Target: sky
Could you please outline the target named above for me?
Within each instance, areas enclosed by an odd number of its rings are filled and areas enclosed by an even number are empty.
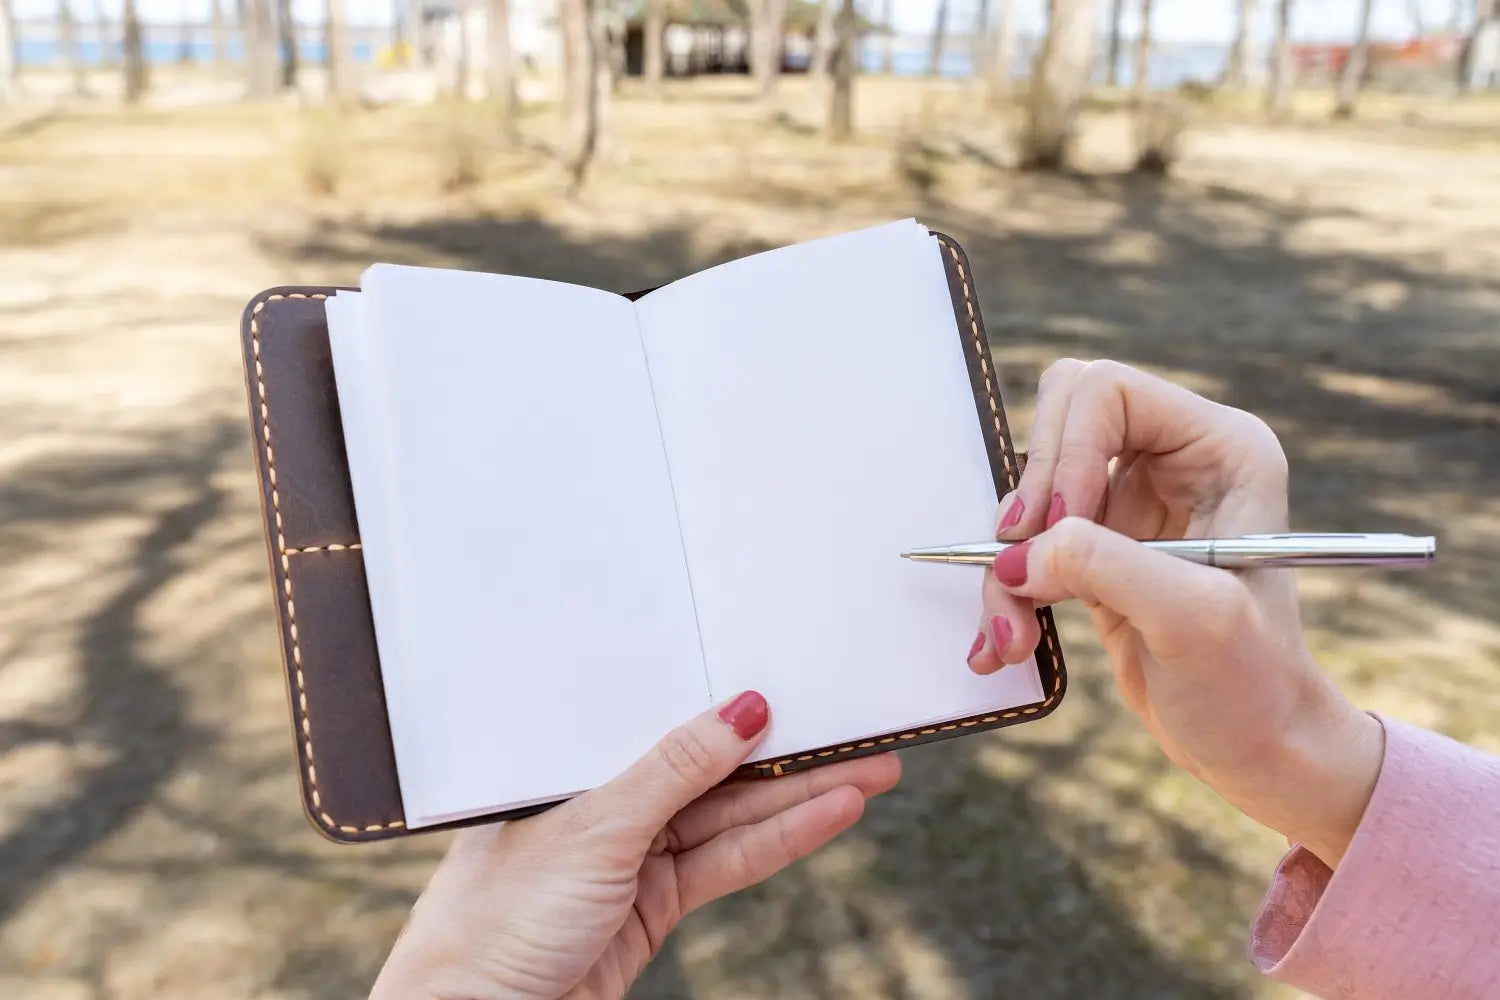
[[[1153,10],[1153,35],[1164,42],[1227,42],[1233,35],[1236,0],[1155,0]],[[1351,37],[1358,14],[1359,0],[1295,0],[1292,36],[1298,41],[1342,41]],[[1375,0],[1371,32],[1376,38],[1401,39],[1412,35],[1414,8],[1430,28],[1447,25],[1456,2],[1468,10],[1473,0]],[[212,0],[138,0],[138,10],[148,23],[178,23],[188,16],[206,22]],[[931,29],[938,0],[892,0],[895,24],[902,33],[922,33]],[[351,23],[389,24],[395,0],[344,0]],[[1042,25],[1046,0],[1010,0],[1017,4],[1017,24],[1023,33],[1032,33]],[[14,0],[17,15],[24,19],[50,17],[55,11],[58,0]],[[950,25],[961,33],[972,21],[978,0],[950,0]],[[68,0],[79,19],[92,19],[97,2],[113,17],[117,17],[123,0]],[[323,0],[292,0],[298,19],[311,24],[322,20]],[[1257,0],[1256,36],[1271,37],[1274,0]],[[1125,33],[1134,33],[1138,0],[1126,0]],[[1106,18],[1107,3],[1100,1],[1101,22]],[[862,0],[879,9],[880,0]],[[529,0],[512,0],[521,5]]]

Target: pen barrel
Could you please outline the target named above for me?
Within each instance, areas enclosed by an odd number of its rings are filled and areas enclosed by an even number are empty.
[[[1203,541],[1159,542],[1148,544],[1201,564],[1231,569],[1258,568],[1300,568],[1358,566],[1394,568],[1426,566],[1434,560],[1436,544],[1434,538],[1391,534],[1294,534],[1290,535],[1255,535],[1238,538],[1213,540],[1205,547]]]

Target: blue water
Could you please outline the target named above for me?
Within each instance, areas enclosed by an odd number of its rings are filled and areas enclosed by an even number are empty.
[[[1182,45],[1162,48],[1153,53],[1150,69],[1150,84],[1157,88],[1170,88],[1188,80],[1212,81],[1218,74],[1225,56],[1222,45]],[[186,61],[208,63],[215,57],[211,39],[195,38],[185,42],[169,38],[146,38],[143,50],[147,63],[164,65]],[[59,63],[60,55],[55,39],[22,39],[19,49],[22,66],[44,66]],[[925,51],[907,49],[894,52],[892,73],[902,76],[926,75],[929,57]],[[940,61],[940,76],[962,78],[973,75],[973,62],[966,48],[945,52]],[[322,64],[325,48],[320,38],[299,40],[298,53],[303,63]],[[866,72],[882,72],[884,57],[878,43],[864,47],[862,65]],[[81,59],[88,65],[101,65],[104,48],[95,40],[80,40]],[[363,64],[373,60],[377,45],[370,41],[355,41],[352,46],[354,60]],[[1031,52],[1020,51],[1012,68],[1014,77],[1023,77],[1030,69]],[[1132,85],[1133,60],[1127,55],[1121,58],[1119,78],[1121,85]],[[237,63],[243,59],[243,45],[232,37],[227,44],[228,59]],[[116,43],[109,45],[109,62],[118,63],[121,47]],[[1094,78],[1104,80],[1102,59]]]
[[[186,61],[206,63],[214,59],[214,48],[211,40],[194,40],[184,43],[167,39],[148,39],[143,44],[143,53],[148,64],[165,65]],[[19,48],[21,66],[48,66],[61,59],[57,43],[51,39],[22,40]],[[99,65],[105,62],[117,63],[121,56],[119,43],[102,46],[95,40],[79,42],[80,56],[86,65]],[[298,45],[299,58],[305,63],[323,63],[325,45],[319,40],[303,40]],[[355,62],[373,61],[375,46],[367,42],[356,42],[351,46]],[[239,40],[230,39],[226,47],[227,58],[233,62],[242,61],[244,52]],[[108,49],[108,59],[102,58]],[[184,61],[184,51],[189,54]]]
[[[1224,47],[1216,45],[1181,45],[1161,48],[1153,52],[1149,70],[1149,84],[1156,88],[1170,88],[1190,80],[1211,81],[1218,76],[1225,57]],[[925,75],[928,69],[929,55],[923,51],[895,51],[892,62],[892,73],[901,76]],[[940,76],[959,78],[972,76],[974,69],[973,62],[968,51],[950,51],[944,53],[940,61]],[[882,72],[884,64],[884,53],[876,45],[865,47],[861,65],[866,72]],[[1133,82],[1133,58],[1127,53],[1119,60],[1118,79],[1121,85],[1130,86]],[[1018,52],[1012,68],[1012,76],[1023,77],[1030,71],[1032,55],[1029,51]],[[1095,73],[1096,80],[1102,82],[1105,78],[1105,60],[1101,59]]]

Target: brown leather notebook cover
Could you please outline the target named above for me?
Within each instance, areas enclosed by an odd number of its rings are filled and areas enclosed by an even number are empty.
[[[242,318],[242,345],[257,467],[304,807],[314,826],[332,840],[349,843],[407,835],[385,702],[322,301],[336,288],[291,285],[265,290],[249,301]],[[738,778],[768,778],[838,760],[1036,720],[1053,711],[1065,693],[1065,668],[1051,612],[1037,612],[1043,636],[1035,653],[1045,698],[1038,703],[851,743],[813,748],[797,755],[746,765]],[[997,500],[1015,486],[1021,469],[1010,435],[967,258],[954,239],[934,233],[941,244],[959,340],[968,366],[978,422],[990,460]],[[467,819],[449,827],[523,817],[548,807],[534,806]]]

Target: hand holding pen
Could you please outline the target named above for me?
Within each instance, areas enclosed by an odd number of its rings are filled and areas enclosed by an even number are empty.
[[[1321,672],[1305,643],[1293,573],[1229,573],[1140,544],[1287,534],[1287,461],[1270,427],[1252,416],[1120,364],[1063,361],[1047,369],[1038,391],[1027,465],[1017,487],[1001,501],[997,537],[1010,545],[997,551],[982,582],[983,618],[968,661],[972,670],[986,674],[1028,657],[1040,638],[1035,609],[1075,598],[1089,609],[1124,699],[1169,756],[1246,814],[1302,844],[1331,866],[1337,864],[1364,809],[1380,767],[1383,739],[1379,723],[1348,702]]]

